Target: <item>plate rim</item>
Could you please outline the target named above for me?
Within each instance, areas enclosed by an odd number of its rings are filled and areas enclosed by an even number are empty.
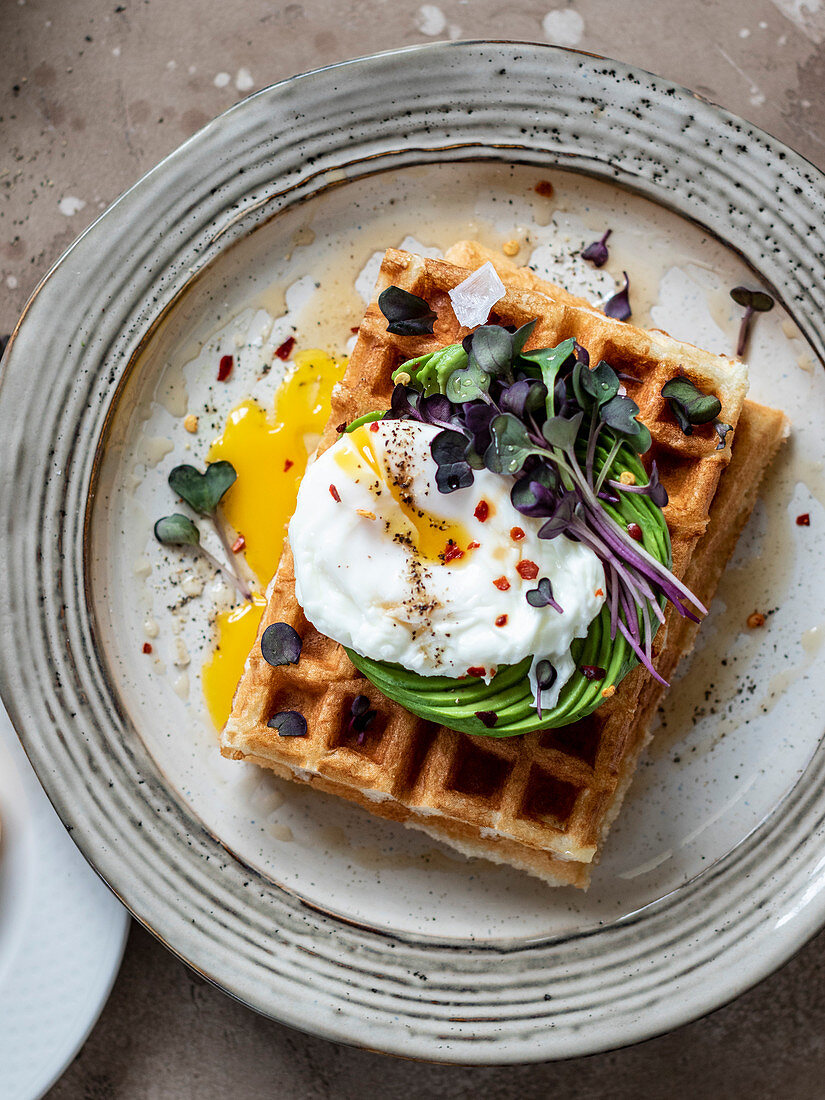
[[[502,41],[430,43],[394,50],[342,62],[293,77],[255,93],[219,116],[167,157],[129,189],[81,235],[44,277],[27,305],[10,341],[0,376],[0,421],[7,410],[3,400],[3,393],[9,373],[9,367],[23,352],[15,353],[15,345],[19,334],[23,332],[26,319],[37,306],[38,299],[64,265],[72,253],[97,232],[97,228],[121,208],[128,198],[149,189],[170,165],[173,169],[186,155],[219,136],[222,129],[250,109],[249,105],[262,102],[266,97],[288,96],[288,90],[298,81],[314,81],[316,85],[323,82],[323,78],[343,70],[350,72],[368,71],[369,65],[410,55],[430,57],[439,56],[449,50],[453,57],[471,57],[473,49],[488,50],[492,47],[503,47],[511,51],[541,52],[556,59],[574,59],[569,63],[578,65],[594,61],[608,64],[627,79],[632,78],[637,84],[641,78],[648,78],[648,83],[673,90],[670,94],[696,101],[708,108],[716,115],[745,129],[752,136],[761,136],[763,145],[784,151],[784,156],[807,166],[822,183],[825,178],[821,172],[798,154],[793,153],[775,139],[700,96],[681,88],[671,82],[644,72],[639,68],[578,51],[542,43],[513,43]],[[739,977],[723,997],[710,997],[711,1004],[697,1010],[684,1004],[681,1018],[675,1011],[667,1024],[657,1027],[637,1030],[635,1034],[625,1031],[624,1037],[617,1036],[617,1041],[591,1042],[572,1050],[573,1054],[610,1049],[666,1031],[699,1015],[734,997],[764,977],[802,945],[825,921],[825,900],[815,915],[809,905],[805,913],[806,919],[798,921],[793,942],[771,952],[765,951],[760,961],[762,965],[751,969],[747,978]],[[412,1044],[419,1054],[412,1053],[409,1043],[396,1045],[385,1040],[381,1049],[413,1056],[462,1061],[471,1050],[475,1056],[470,1060],[484,1064],[492,1064],[510,1061],[539,1061],[554,1057],[567,1057],[572,1055],[557,1046],[548,1052],[548,1047],[539,1045],[528,1051],[521,1049],[524,1045],[503,1040],[488,1040],[486,1045],[480,1041],[471,1048],[454,1037],[446,1036],[443,1045],[434,1053],[428,1049],[425,1039],[423,1053],[421,1043]],[[10,697],[11,683],[8,674],[6,660],[0,667],[0,689],[7,701],[12,719],[25,746],[51,796],[57,789],[57,781],[37,752],[37,741],[22,714],[17,712],[14,699]],[[311,1027],[287,1019],[283,1021],[341,1041],[350,1041],[356,1045],[369,1046],[335,1028]],[[187,956],[183,951],[172,948],[178,956],[221,987],[226,989],[226,982],[210,973]],[[171,946],[160,929],[152,926],[128,901],[125,902],[142,923],[168,946]],[[517,945],[510,950],[504,949],[504,954],[525,952],[523,945]],[[251,1002],[237,990],[229,990],[246,1004]],[[8,582],[4,572],[0,578],[0,594]],[[230,243],[234,239],[231,225],[225,228]],[[815,349],[822,355],[822,342],[814,340]],[[258,1003],[251,1006],[273,1015],[270,1009],[264,1008]],[[63,815],[66,820],[65,801],[57,797],[57,805],[63,804]],[[550,159],[548,154],[548,166],[563,167]],[[8,496],[0,492],[0,501],[8,502]],[[241,223],[251,213],[251,208],[245,211]],[[445,946],[444,950],[449,953],[456,949],[452,946]],[[410,938],[401,936],[399,942],[409,942]],[[88,837],[84,837],[86,848],[91,847]],[[518,159],[504,156],[496,159]],[[87,849],[87,858],[94,862]],[[426,945],[432,950],[433,943]],[[283,1015],[274,1014],[283,1020]],[[208,256],[205,263],[211,262]]]
[[[94,1003],[85,1005],[85,1011],[77,1014],[53,1051],[54,1056],[45,1062],[35,1081],[37,1096],[44,1095],[64,1074],[86,1042],[105,1008],[121,968],[131,924],[129,910],[115,902],[107,886],[87,863],[78,857],[79,870],[84,872],[82,877],[94,880],[100,891],[99,899],[112,909],[110,922],[113,932],[109,944],[109,957],[104,967],[98,968]],[[42,787],[10,720],[0,704],[0,726],[8,729],[8,739],[4,731],[0,732],[0,750],[9,753],[13,769],[18,772],[27,811],[25,828],[31,830],[38,846],[49,844],[48,834],[68,844],[71,839],[65,832],[64,826]],[[76,890],[74,866],[70,873],[62,877],[59,889],[64,897]],[[30,930],[26,929],[23,938],[17,945],[16,955],[28,954],[32,947]],[[42,997],[52,998],[51,985],[48,992],[44,991]],[[78,849],[71,854],[81,857],[82,853]]]

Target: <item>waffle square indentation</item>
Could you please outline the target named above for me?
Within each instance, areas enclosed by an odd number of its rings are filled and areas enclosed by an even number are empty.
[[[506,782],[512,769],[511,762],[493,753],[481,749],[465,738],[462,739],[448,784],[449,790],[483,800],[491,808],[496,809],[500,804]]]
[[[541,767],[535,766],[531,770],[525,794],[523,816],[538,822],[544,823],[563,831],[572,815],[579,790],[575,785],[559,779]]]

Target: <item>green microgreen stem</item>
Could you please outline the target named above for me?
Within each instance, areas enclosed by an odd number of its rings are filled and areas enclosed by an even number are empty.
[[[598,437],[604,424],[599,414],[599,408],[595,404],[591,413],[591,420],[586,458],[586,473],[587,479],[592,485],[593,481],[593,469],[595,458],[596,448]]]
[[[622,444],[622,439],[616,438],[602,467],[593,490],[597,496],[601,489]]]
[[[251,594],[240,578],[231,570],[221,563],[219,559],[212,554],[202,545],[195,547],[212,566],[218,572],[223,576],[238,593],[241,597],[247,600],[251,600]]]

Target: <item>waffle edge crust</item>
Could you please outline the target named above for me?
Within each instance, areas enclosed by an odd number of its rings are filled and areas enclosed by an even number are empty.
[[[466,854],[517,867],[553,885],[588,887],[591,869],[628,788],[662,691],[642,666],[635,668],[592,716],[571,726],[508,739],[464,735],[424,722],[385,697],[354,669],[341,646],[319,633],[305,618],[295,596],[292,554],[287,543],[269,590],[258,638],[248,658],[220,744],[224,756],[265,766],[279,775],[343,797],[380,816],[420,830]],[[518,325],[539,318],[527,348],[553,346],[572,335],[589,350],[592,363],[602,359],[640,380],[631,393],[654,440],[646,461],[655,458],[670,500],[665,512],[673,547],[673,569],[708,606],[736,541],[752,509],[761,477],[789,430],[784,414],[746,401],[747,373],[742,363],[606,317],[588,304],[469,240],[453,246],[443,262],[388,249],[344,379],[333,392],[332,413],[319,446],[320,453],[337,439],[336,426],[390,403],[392,371],[404,361],[461,339],[467,332],[456,321],[447,293],[474,269],[491,259],[508,289],[494,309],[491,322]],[[681,372],[706,392],[715,392],[722,403],[721,418],[735,429],[721,451],[712,424],[683,436],[660,395],[662,384]],[[402,337],[389,335],[376,296],[391,284],[427,299],[437,316],[432,337]],[[654,664],[666,680],[694,643],[697,627],[670,609],[654,643]],[[260,656],[260,634],[278,620],[292,625],[304,641],[298,664],[272,668]],[[299,709],[309,723],[306,737],[281,738],[266,722],[276,711]],[[363,693],[378,712],[360,744],[346,726],[353,698]]]

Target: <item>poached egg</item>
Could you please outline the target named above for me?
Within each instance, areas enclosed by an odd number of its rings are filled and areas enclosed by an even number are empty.
[[[364,425],[342,436],[310,465],[302,481],[288,535],[295,562],[296,596],[310,622],[322,633],[368,658],[398,664],[423,676],[479,676],[489,682],[499,666],[515,664],[528,656],[549,660],[558,673],[552,687],[542,692],[541,705],[549,710],[574,670],[569,645],[584,635],[606,600],[604,569],[591,549],[562,535],[548,541],[537,536],[544,521],[517,513],[510,500],[511,479],[484,469],[475,471],[473,484],[445,495],[438,490],[430,445],[440,428],[413,421],[383,420]],[[531,606],[525,596],[543,578],[550,579],[554,598],[561,608]]]

